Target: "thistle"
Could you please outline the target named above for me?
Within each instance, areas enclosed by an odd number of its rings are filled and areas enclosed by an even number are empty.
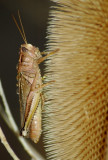
[[[45,135],[44,140],[48,159],[58,160],[78,160],[105,159],[107,150],[106,147],[108,119],[108,35],[107,37],[108,29],[108,2],[100,0],[89,0],[85,1],[81,0],[80,1],[72,0],[53,0],[57,5],[51,10],[50,15],[50,20],[48,30],[48,49],[60,48],[59,54],[55,54],[53,57],[49,57],[49,60],[45,62],[46,64],[46,75],[49,81],[55,78],[55,83],[51,86],[47,86],[46,90],[46,96],[47,102],[44,111],[44,126],[43,126]]]

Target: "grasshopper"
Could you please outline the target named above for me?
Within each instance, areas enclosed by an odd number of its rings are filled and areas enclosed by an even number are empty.
[[[42,54],[47,54],[44,52],[41,53],[38,48],[30,44],[28,44],[26,38],[20,15],[18,11],[19,22],[20,20],[21,30],[14,16],[13,15],[13,19],[25,43],[21,45],[19,55],[19,60],[17,68],[17,77],[19,93],[20,110],[21,120],[21,134],[22,136],[30,138],[36,143],[38,142],[41,134],[41,114],[44,103],[44,99],[42,90],[43,88],[44,87],[53,82],[51,82],[44,84],[43,85],[41,73],[40,71],[39,64],[43,62],[46,58],[57,52],[60,49],[57,49],[43,57]]]

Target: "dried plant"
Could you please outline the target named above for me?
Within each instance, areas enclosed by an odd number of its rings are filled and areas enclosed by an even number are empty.
[[[46,106],[44,110],[44,132],[45,138],[44,138],[47,155],[47,159],[60,160],[95,160],[99,159],[100,160],[107,159],[107,147],[108,113],[108,34],[108,1],[106,0],[53,0],[54,3],[55,1],[58,5],[54,7],[50,13],[50,21],[48,29],[48,49],[60,48],[59,53],[50,58],[46,63],[46,76],[48,77],[48,81],[53,80],[57,81],[51,86],[48,86],[45,91],[47,99]]]

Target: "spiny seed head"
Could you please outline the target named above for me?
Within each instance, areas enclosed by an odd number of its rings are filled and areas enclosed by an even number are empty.
[[[91,0],[84,1],[82,0],[78,1],[74,0],[52,0],[59,4],[50,12],[51,18],[49,23],[48,32],[48,49],[60,48],[60,51],[52,57],[49,57],[49,61],[46,61],[46,75],[48,80],[55,80],[54,84],[46,88],[46,96],[47,102],[44,111],[44,131],[45,135],[44,140],[48,159],[59,160],[74,160],[95,159],[104,159],[106,155],[106,146],[108,119],[108,51],[108,9],[108,1],[98,0],[91,1]]]

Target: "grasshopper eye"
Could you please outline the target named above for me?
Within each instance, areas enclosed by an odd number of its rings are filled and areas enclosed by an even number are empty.
[[[24,47],[22,47],[22,51],[25,52],[26,52],[28,51],[29,50]]]

